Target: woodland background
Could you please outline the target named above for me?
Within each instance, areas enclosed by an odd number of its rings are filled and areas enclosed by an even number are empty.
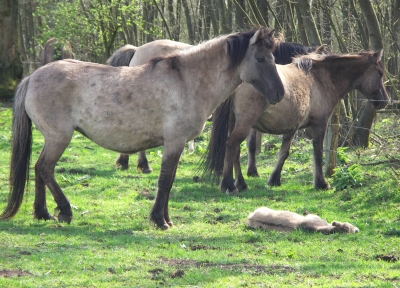
[[[156,39],[169,39],[194,44],[201,42],[222,34],[249,29],[255,26],[267,26],[282,34],[287,42],[299,42],[305,45],[316,45],[327,44],[331,52],[347,53],[366,50],[384,50],[384,60],[386,71],[385,84],[392,101],[388,108],[378,113],[394,113],[398,123],[400,92],[399,70],[400,40],[400,0],[316,0],[312,1],[270,0],[144,0],[137,1],[119,0],[70,0],[66,1],[54,0],[0,0],[0,99],[11,99],[16,85],[23,76],[29,75],[38,65],[41,49],[48,38],[55,37],[60,41],[70,41],[75,59],[103,63],[118,48],[126,44],[138,46]],[[368,147],[371,140],[370,129],[376,119],[377,111],[357,93],[353,92],[345,98],[335,110],[328,128],[328,139],[325,145],[327,151],[336,151],[336,146]],[[331,174],[336,160],[327,154],[327,174]],[[394,125],[393,138],[399,139],[397,125]],[[374,141],[384,141],[375,136]]]

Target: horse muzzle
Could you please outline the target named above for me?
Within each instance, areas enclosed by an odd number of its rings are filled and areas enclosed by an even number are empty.
[[[274,105],[278,103],[283,99],[285,92],[283,88],[281,89],[277,89],[275,93],[274,97],[269,97],[272,99],[266,99],[268,100],[270,104]]]
[[[386,107],[390,101],[390,100],[385,90],[379,89],[379,97],[376,98],[383,99],[385,100],[371,100],[371,102],[374,108],[378,110]]]

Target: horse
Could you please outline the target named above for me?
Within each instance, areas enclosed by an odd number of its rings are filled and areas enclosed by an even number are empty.
[[[54,37],[47,40],[41,53],[40,60],[41,58],[41,66],[43,66],[51,62],[64,59],[72,59],[73,57],[71,44],[67,41],[63,41],[65,42],[63,44],[59,42]]]
[[[361,92],[372,104],[376,109],[383,109],[389,101],[383,82],[384,76],[384,67],[381,60],[382,50],[375,52],[362,52],[350,54],[324,54],[314,53],[296,57],[291,65],[277,65],[277,69],[285,88],[285,94],[283,100],[275,105],[272,105],[254,89],[245,83],[241,85],[230,98],[213,113],[213,125],[208,150],[201,166],[204,175],[211,175],[216,178],[221,177],[220,186],[221,190],[228,193],[235,193],[247,189],[247,185],[241,172],[239,159],[240,155],[240,144],[249,134],[252,127],[261,132],[279,135],[283,135],[278,160],[273,171],[268,180],[270,186],[281,186],[281,173],[283,165],[289,154],[290,146],[297,130],[301,128],[311,127],[314,162],[314,188],[319,189],[330,189],[329,185],[324,178],[322,168],[323,141],[329,117],[337,104],[343,96],[355,89]],[[233,166],[236,173],[236,182],[232,174]]]
[[[187,49],[193,47],[192,45],[175,41],[164,39],[166,40],[156,40],[145,44],[139,47],[127,44],[115,51],[106,62],[109,65],[117,67],[120,66],[127,66],[132,67],[144,64],[157,57],[163,57],[177,51]],[[137,169],[143,173],[147,174],[152,172],[152,168],[150,167],[147,159],[145,150],[138,152]],[[125,170],[129,168],[129,154],[120,154],[116,161],[116,166],[121,168],[121,170]],[[194,150],[194,140],[189,140],[189,150],[192,154]]]
[[[179,50],[189,49],[194,46],[188,44],[169,40],[156,40],[137,47],[128,44],[120,48],[113,53],[107,61],[107,64],[113,66],[128,66],[132,67],[146,63],[156,57],[164,56]],[[283,36],[276,39],[277,45],[276,49],[273,52],[276,64],[289,64],[294,56],[309,53],[317,49],[319,46],[306,46],[299,43],[291,42],[284,42]],[[145,151],[138,152],[137,169],[143,173],[151,173],[152,169],[149,165]],[[116,166],[124,170],[129,168],[129,154],[120,154],[116,161]],[[189,142],[189,152],[194,151],[194,139]]]
[[[7,205],[1,215],[0,219],[10,219],[17,213],[22,202],[26,183],[29,178],[29,165],[32,148],[32,122],[44,137],[44,147],[35,165],[35,183],[34,216],[40,220],[54,220],[70,223],[72,219],[71,204],[54,178],[54,167],[71,141],[74,131],[79,132],[95,143],[107,149],[126,154],[164,145],[156,199],[151,210],[149,219],[164,231],[173,225],[168,212],[169,198],[180,156],[188,139],[193,139],[200,134],[209,115],[243,82],[249,83],[266,96],[271,104],[282,100],[284,89],[276,69],[272,54],[275,44],[273,33],[266,28],[261,29],[221,36],[190,48],[165,57],[156,58],[144,65],[132,67],[117,67],[69,59],[52,62],[38,69],[19,84],[16,92],[13,110],[11,167],[10,168],[10,191]],[[49,214],[46,204],[46,186],[48,187],[57,205],[58,217]]]

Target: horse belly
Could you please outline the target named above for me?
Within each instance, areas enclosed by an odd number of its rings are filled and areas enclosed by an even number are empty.
[[[84,115],[84,117],[79,117],[75,120],[78,124],[75,129],[97,144],[105,148],[122,153],[131,154],[143,150],[160,146],[164,143],[162,127],[159,127],[163,124],[156,121],[149,122],[145,115],[138,115],[133,119],[122,113],[118,113],[118,110],[106,110],[100,115],[92,116]]]
[[[274,134],[278,135],[292,133],[297,131],[303,118],[299,115],[295,114],[290,114],[282,113],[278,111],[274,111],[270,109],[266,109],[253,126],[253,127],[259,131],[265,133]]]

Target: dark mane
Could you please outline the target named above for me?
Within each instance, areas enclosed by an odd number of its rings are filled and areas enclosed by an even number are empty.
[[[338,54],[334,53],[326,54],[311,53],[306,55],[302,55],[298,56],[293,59],[293,63],[300,69],[305,71],[306,73],[310,72],[313,66],[313,62],[318,63],[336,62],[340,59],[353,59],[355,60],[366,59],[366,55],[367,56],[373,55],[373,52],[357,52],[359,53],[342,54]]]
[[[275,63],[283,65],[292,63],[294,57],[305,54],[310,53],[314,51],[319,47],[317,46],[305,46],[299,43],[289,42],[279,42],[273,54],[275,57]]]
[[[228,70],[236,67],[240,64],[244,57],[248,48],[250,40],[258,30],[249,31],[238,33],[228,36],[227,41],[227,52],[230,59],[230,63],[228,67]],[[276,46],[275,39],[272,37],[267,36],[270,32],[268,29],[264,28],[264,33],[263,40],[265,44],[269,49],[274,50]]]
[[[152,59],[149,61],[149,62],[153,69],[154,69],[154,68],[157,64],[159,62],[167,58],[163,57],[157,57]]]
[[[167,61],[163,63],[167,64],[172,70],[175,70],[179,75],[180,73],[179,60],[177,56],[175,55],[169,55],[171,56],[161,57],[157,57],[150,60],[149,62],[153,70],[157,64],[162,61]]]
[[[134,46],[129,44],[126,44],[126,45],[120,48],[113,53],[107,61],[106,64],[112,66],[116,67],[119,66],[129,66],[129,64],[135,53],[137,49],[138,48]]]

